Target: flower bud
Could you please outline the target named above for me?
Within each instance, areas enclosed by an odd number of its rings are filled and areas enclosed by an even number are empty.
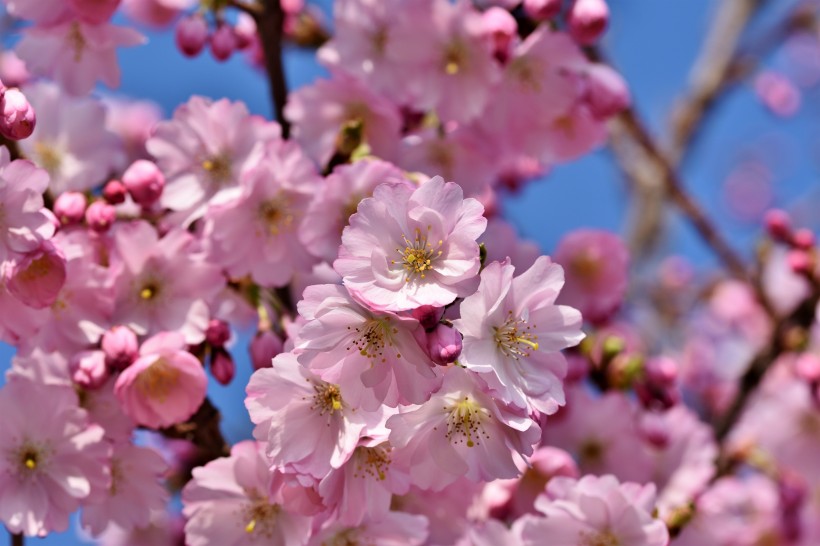
[[[0,134],[11,140],[19,140],[27,138],[33,133],[36,123],[36,116],[34,110],[22,92],[15,88],[11,88],[6,90],[0,102]]]
[[[265,330],[257,333],[250,343],[249,350],[252,364],[255,370],[271,367],[273,358],[283,351],[283,341],[270,330]]]
[[[766,212],[764,219],[764,223],[769,234],[774,240],[781,242],[786,242],[791,240],[792,232],[791,220],[788,213],[780,209],[772,209]]]
[[[510,55],[513,41],[517,34],[517,22],[510,12],[499,7],[495,6],[490,8],[482,14],[482,24],[484,34],[489,37],[492,44],[495,57],[501,62],[506,62]]]
[[[95,25],[104,23],[108,21],[114,13],[122,0],[69,0],[69,3],[75,12],[82,20]]]
[[[165,183],[165,179],[162,173],[157,166],[153,162],[146,160],[137,160],[126,170],[122,177],[122,181],[134,201],[144,207],[149,207],[155,203],[159,198],[163,190]]]
[[[423,305],[416,308],[411,311],[411,315],[420,322],[421,326],[427,331],[434,329],[439,322],[444,312],[443,308],[439,308],[427,305]]]
[[[602,64],[591,64],[586,71],[587,78],[586,101],[593,115],[597,120],[604,120],[619,113],[628,108],[631,102],[631,96],[626,83],[622,76],[610,67]]]
[[[111,180],[103,187],[102,195],[107,202],[113,205],[117,205],[124,202],[128,193],[127,189],[121,181],[117,180]]]
[[[568,24],[570,33],[577,43],[584,45],[590,45],[596,42],[606,29],[608,24],[609,16],[609,9],[605,0],[575,0],[569,11],[568,18]]]
[[[428,352],[431,358],[436,364],[444,366],[448,365],[456,361],[460,355],[462,350],[462,336],[455,328],[442,324],[438,324],[435,329],[427,334],[428,346]]]
[[[645,367],[645,372],[647,380],[655,384],[665,386],[672,386],[676,383],[678,376],[678,365],[673,359],[666,357],[657,357],[647,361]]]
[[[251,46],[257,39],[257,30],[255,22],[252,17],[244,13],[240,13],[237,19],[236,25],[234,27],[234,33],[236,40],[237,49],[243,50]]]
[[[66,259],[56,246],[45,240],[38,249],[28,254],[20,261],[13,263],[8,279],[7,288],[12,295],[27,306],[40,309],[49,307],[54,304],[66,280]]]
[[[216,319],[210,320],[205,333],[206,340],[212,347],[223,347],[228,340],[230,339],[231,333],[229,325],[224,321]]]
[[[54,204],[54,213],[63,225],[68,225],[78,223],[84,218],[87,201],[85,195],[80,192],[69,191],[61,194],[56,200]]]
[[[116,211],[114,207],[102,200],[94,201],[86,210],[85,217],[86,222],[91,229],[97,232],[105,232],[111,227],[116,219]]]
[[[7,87],[20,87],[27,83],[31,78],[25,64],[16,54],[13,50],[0,51],[0,77],[2,77]],[[0,82],[0,97],[6,89],[2,87],[2,82]]]
[[[102,386],[107,380],[109,376],[109,371],[105,361],[105,356],[102,351],[96,350],[92,351],[84,351],[76,355],[70,360],[69,365],[73,381],[84,388],[91,389],[96,389]]]
[[[231,382],[235,375],[236,367],[232,358],[228,352],[222,349],[219,349],[214,351],[211,361],[211,371],[216,381],[222,385],[226,385]]]
[[[539,22],[549,20],[557,16],[561,11],[563,0],[524,0],[523,4],[523,8],[527,16]]]
[[[200,54],[208,41],[208,36],[209,30],[207,22],[201,15],[193,15],[180,20],[175,29],[175,40],[178,47],[183,54],[189,57],[194,57]]]
[[[237,39],[233,28],[228,24],[220,24],[210,38],[210,47],[213,57],[218,61],[224,61],[228,59],[237,48]]]
[[[787,263],[794,273],[802,275],[809,275],[812,271],[812,257],[804,250],[795,249],[788,252],[787,257]]]
[[[816,240],[814,233],[810,229],[802,228],[795,231],[792,236],[792,245],[798,249],[803,250],[808,250],[814,247]]]
[[[137,359],[139,350],[137,337],[133,331],[129,328],[124,326],[115,326],[103,334],[101,345],[105,358],[106,364],[111,368],[115,370],[122,370],[126,368]]]

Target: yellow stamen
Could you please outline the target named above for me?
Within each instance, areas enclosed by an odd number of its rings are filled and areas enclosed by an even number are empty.
[[[245,530],[248,533],[252,533],[254,530],[256,526],[256,519],[253,519],[246,525]]]

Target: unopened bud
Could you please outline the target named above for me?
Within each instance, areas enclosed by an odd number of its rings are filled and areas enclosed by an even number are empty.
[[[256,370],[268,367],[271,367],[273,358],[283,351],[283,341],[270,330],[265,330],[257,333],[251,342],[249,348],[252,365]]]
[[[68,225],[78,223],[83,220],[85,213],[87,202],[85,195],[80,192],[69,191],[59,195],[55,201],[54,206],[54,213],[63,225]]]
[[[528,16],[538,22],[552,19],[560,13],[562,6],[563,0],[524,0],[523,5],[523,9]]]
[[[482,23],[484,34],[491,40],[493,48],[494,55],[501,63],[506,62],[510,55],[513,42],[513,40],[517,34],[517,22],[510,12],[499,7],[495,6],[490,8],[482,14]]]
[[[586,101],[590,108],[591,113],[599,120],[604,120],[617,114],[628,108],[631,102],[631,96],[626,82],[620,74],[609,66],[602,64],[591,64],[586,71],[587,79]]]
[[[94,202],[86,209],[85,218],[87,225],[93,230],[101,233],[107,231],[113,224],[116,219],[116,211],[114,207],[104,201],[99,200]]]
[[[805,275],[811,274],[812,270],[812,259],[808,252],[796,249],[788,252],[787,255],[787,262],[792,271],[798,274]]]
[[[606,29],[609,21],[609,8],[604,0],[575,0],[568,14],[568,24],[570,32],[575,41],[582,45],[591,45],[597,41]]]
[[[20,140],[28,137],[33,133],[36,123],[36,116],[34,110],[22,92],[15,88],[11,88],[6,90],[0,102],[0,134],[11,140]]]
[[[218,349],[214,351],[211,361],[211,372],[215,379],[222,385],[226,385],[231,382],[235,375],[236,367],[232,358],[228,352],[223,349]]]
[[[445,309],[427,305],[423,305],[416,308],[411,311],[411,315],[420,322],[421,326],[427,331],[434,329],[439,322]]]
[[[806,228],[802,228],[797,230],[793,233],[791,242],[794,247],[801,250],[809,250],[814,247],[816,240],[814,233],[810,230]]]
[[[123,326],[115,326],[104,333],[101,342],[101,347],[106,359],[106,364],[114,370],[123,370],[132,364],[137,358],[139,349],[137,336],[130,328]]]
[[[462,349],[462,335],[454,328],[440,323],[433,331],[427,334],[428,344],[428,351],[431,358],[436,364],[444,366],[451,364],[457,360],[461,353]]]
[[[74,382],[83,387],[89,389],[96,389],[102,386],[107,380],[109,376],[109,371],[105,361],[105,356],[101,351],[96,350],[92,351],[84,351],[74,356],[69,363],[69,368]]]
[[[183,54],[189,57],[195,57],[201,53],[208,41],[209,28],[206,20],[200,14],[182,18],[177,25],[175,31],[175,40],[178,47]]]
[[[117,205],[124,202],[128,193],[127,189],[121,181],[117,180],[111,180],[103,187],[102,195],[107,202],[113,205]]]
[[[157,166],[153,162],[146,160],[137,160],[126,170],[122,177],[122,181],[134,201],[144,207],[149,207],[155,203],[159,198],[163,190],[165,183],[165,179],[162,173]]]
[[[233,53],[237,48],[237,38],[233,28],[229,24],[223,23],[218,26],[210,38],[210,49],[213,56],[217,61],[226,61]]]
[[[231,333],[229,325],[224,321],[216,319],[211,319],[205,332],[206,340],[212,347],[223,347],[228,341],[230,339]]]
[[[792,234],[791,220],[788,213],[780,209],[772,209],[766,212],[764,219],[764,223],[769,234],[774,240],[782,242],[790,241]]]

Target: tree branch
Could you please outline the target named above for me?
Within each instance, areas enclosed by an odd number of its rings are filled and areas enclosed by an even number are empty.
[[[272,105],[275,116],[282,128],[283,137],[287,139],[290,133],[290,126],[284,116],[284,108],[286,103],[288,90],[283,62],[283,39],[285,14],[279,0],[262,0],[261,10],[250,12],[255,19],[259,36],[265,56],[265,66],[269,81]]]
[[[8,149],[10,156],[10,160],[23,159],[24,157],[17,142],[13,140],[8,139],[2,135],[0,135],[0,146],[4,146]]]

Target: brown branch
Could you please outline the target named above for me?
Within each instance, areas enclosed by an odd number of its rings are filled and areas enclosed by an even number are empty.
[[[23,159],[24,157],[17,142],[0,135],[0,146],[5,146],[8,150],[12,161],[18,159]]]
[[[11,546],[24,546],[25,539],[22,533],[15,533],[10,535],[10,542]]]
[[[283,137],[288,139],[290,132],[290,126],[284,115],[284,108],[286,103],[288,90],[283,61],[283,42],[285,14],[279,0],[260,0],[262,3],[259,10],[250,14],[254,16],[265,57],[265,66],[269,82],[272,106],[276,118],[282,128]]]

